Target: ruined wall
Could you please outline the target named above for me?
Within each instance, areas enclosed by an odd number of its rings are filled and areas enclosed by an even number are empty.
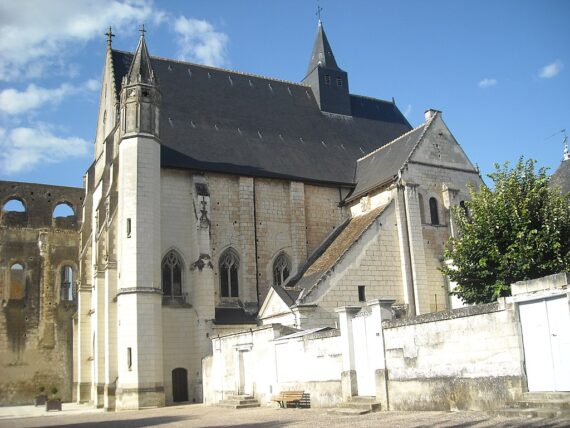
[[[57,387],[62,398],[68,402],[71,398],[72,370],[72,317],[75,311],[75,282],[78,268],[79,228],[81,221],[81,208],[84,189],[15,182],[0,182],[0,204],[3,208],[10,200],[19,200],[25,208],[24,212],[2,210],[0,221],[0,294],[2,301],[0,320],[0,365],[2,372],[0,383],[0,404],[30,404],[40,385],[49,390],[53,386]],[[75,215],[53,218],[54,207],[63,202],[73,209]],[[70,266],[73,272],[71,280],[72,291],[62,287],[61,270],[63,266]]]

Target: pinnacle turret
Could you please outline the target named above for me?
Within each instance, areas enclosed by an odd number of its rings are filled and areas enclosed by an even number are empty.
[[[145,40],[144,34],[146,30],[145,30],[143,25],[141,29],[141,35],[128,73],[126,77],[127,81],[127,84],[139,83],[154,84],[155,82],[154,73]]]

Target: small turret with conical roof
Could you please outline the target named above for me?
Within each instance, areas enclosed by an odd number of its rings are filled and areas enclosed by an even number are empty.
[[[306,76],[303,80],[303,83],[310,85],[321,110],[327,112],[345,115],[351,115],[350,99],[347,73],[338,66],[323,27],[322,21],[319,19],[316,38],[314,44]]]
[[[123,78],[120,98],[121,106],[121,135],[138,134],[147,134],[159,138],[159,111],[161,99],[158,83],[153,70],[144,35],[144,25],[141,29],[141,35],[131,64],[128,72]]]

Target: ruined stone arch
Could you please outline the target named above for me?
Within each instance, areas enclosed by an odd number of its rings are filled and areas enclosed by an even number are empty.
[[[24,226],[27,224],[29,207],[26,200],[20,196],[15,194],[11,194],[2,201],[0,214],[3,224],[12,225],[19,225]]]
[[[4,199],[2,202],[2,212],[26,212],[28,211],[28,207],[26,202],[25,199],[18,195],[14,194],[12,194]],[[18,210],[6,209],[8,204],[13,201],[15,201],[20,203],[23,208],[23,210]]]
[[[63,200],[58,201],[53,205],[52,216],[54,219],[56,218],[76,216],[76,210],[73,204],[65,199],[61,199]],[[68,215],[59,215],[61,214],[65,214],[67,211]],[[70,211],[65,210],[67,206]]]

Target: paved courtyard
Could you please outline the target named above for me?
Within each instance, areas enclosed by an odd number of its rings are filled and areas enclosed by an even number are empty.
[[[137,411],[114,413],[66,403],[63,413],[48,413],[32,406],[10,407],[0,408],[0,427],[38,427],[51,426],[74,427],[117,427],[121,428],[166,427],[239,427],[243,428],[278,427],[311,427],[315,428],[332,427],[423,427],[514,427],[518,426],[539,427],[570,427],[570,419],[524,419],[492,417],[482,412],[381,412],[358,416],[331,415],[324,409],[293,409],[261,408],[237,410],[199,405],[184,405]]]

